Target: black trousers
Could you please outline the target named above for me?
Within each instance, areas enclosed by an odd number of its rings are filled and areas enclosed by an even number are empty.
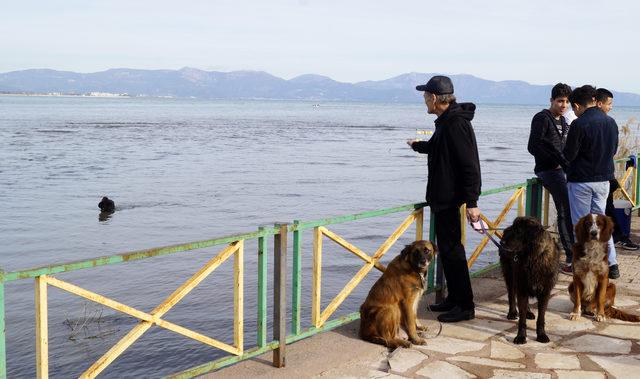
[[[474,309],[473,296],[465,250],[461,242],[460,212],[458,207],[454,207],[434,212],[435,222],[435,231],[437,244],[448,289],[448,293],[447,300],[459,306],[464,310]]]
[[[613,194],[619,187],[617,180],[613,179],[615,180],[610,180],[610,189],[609,194],[607,198],[605,214],[613,219],[614,225],[613,235],[614,243],[628,238],[622,231],[618,223],[616,222],[615,215],[613,199]]]
[[[542,181],[543,186],[548,190],[552,197],[556,208],[557,218],[557,225],[561,243],[566,255],[566,263],[572,263],[572,248],[574,241],[573,227],[570,210],[567,185],[565,173],[562,169],[556,169],[554,170],[542,171],[535,173]]]

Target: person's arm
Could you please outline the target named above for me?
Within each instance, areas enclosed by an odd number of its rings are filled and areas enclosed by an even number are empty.
[[[577,156],[582,142],[583,136],[583,131],[581,126],[577,120],[570,125],[568,134],[567,139],[563,152],[564,157],[569,163],[573,161]]]
[[[535,157],[542,158],[548,158],[547,149],[543,147],[543,138],[546,132],[547,128],[546,121],[547,121],[545,116],[540,114],[536,114],[532,119],[530,132],[528,144],[527,148],[528,148],[529,153]]]
[[[463,199],[468,209],[472,209],[477,208],[477,201],[479,197],[481,188],[481,176],[476,139],[473,128],[465,122],[460,121],[452,124],[448,131],[447,142],[450,147],[454,164],[458,167],[452,167],[453,170],[458,169],[461,176],[462,193]],[[473,218],[479,214],[479,210],[473,210]]]
[[[556,126],[551,124],[551,121],[548,116],[543,113],[539,113],[534,116],[532,120],[530,134],[527,149],[534,157],[548,161],[550,160],[554,161],[557,165],[565,167],[567,163],[562,154],[545,136],[550,128]]]
[[[426,141],[414,139],[410,139],[412,140],[407,140],[407,144],[415,151],[419,153],[426,154],[430,153],[430,140]]]

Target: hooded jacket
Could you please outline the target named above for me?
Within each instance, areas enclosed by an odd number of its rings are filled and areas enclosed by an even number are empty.
[[[535,115],[532,120],[528,144],[528,151],[535,157],[535,164],[534,173],[556,169],[558,166],[567,167],[568,163],[562,154],[569,128],[563,116],[560,117],[562,132],[558,131],[555,125],[553,116],[549,110],[545,109]]]
[[[452,103],[435,121],[436,130],[429,140],[414,142],[411,147],[414,151],[428,155],[428,177],[426,193],[426,201],[433,211],[437,211],[453,207],[458,207],[464,203],[470,208],[476,208],[481,189],[481,174],[476,140],[474,131],[470,121],[473,119],[476,106],[472,103]]]

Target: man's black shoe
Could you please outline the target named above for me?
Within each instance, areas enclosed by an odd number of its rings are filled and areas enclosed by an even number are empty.
[[[475,318],[475,313],[474,309],[462,310],[459,306],[455,306],[451,311],[440,315],[436,318],[441,322],[446,323],[463,321],[466,320],[470,320]]]
[[[609,279],[616,279],[620,277],[619,269],[617,264],[615,264],[610,266],[609,267],[609,276],[608,274]]]
[[[428,306],[431,311],[436,312],[445,312],[450,311],[455,307],[455,303],[445,300],[441,302],[440,303],[432,304]]]

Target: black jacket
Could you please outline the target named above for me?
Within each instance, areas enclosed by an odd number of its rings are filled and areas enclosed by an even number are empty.
[[[433,211],[437,211],[466,204],[468,208],[476,207],[481,189],[481,174],[476,140],[473,128],[470,122],[474,118],[475,105],[471,103],[460,103],[450,103],[449,108],[435,120],[436,130],[429,140],[412,143],[412,149],[420,153],[428,154],[428,179],[426,193],[426,201]]]
[[[567,172],[567,182],[602,182],[614,179],[614,164],[613,159],[618,147],[618,127],[615,120],[596,107],[587,109],[580,117],[572,122],[563,153],[569,164]]]
[[[559,166],[566,167],[568,163],[562,153],[569,128],[563,116],[559,117],[562,127],[562,133],[558,131],[555,125],[553,116],[549,110],[545,109],[535,115],[532,120],[531,125],[531,129],[528,144],[528,151],[535,157],[535,165],[534,172],[538,172],[556,169]]]

